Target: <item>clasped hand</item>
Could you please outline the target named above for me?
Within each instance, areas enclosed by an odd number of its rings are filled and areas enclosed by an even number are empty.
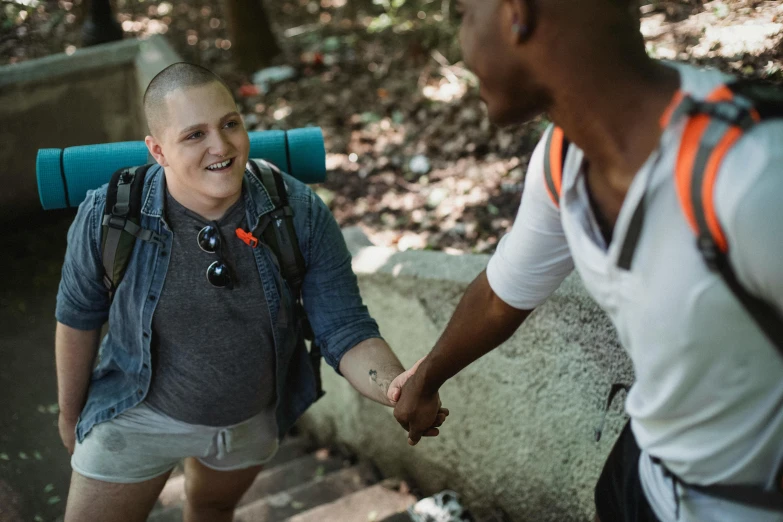
[[[423,360],[422,358],[413,367],[399,375],[390,385],[387,396],[389,400],[394,406],[394,415],[399,424],[408,432],[408,443],[415,446],[422,437],[436,437],[439,433],[439,428],[444,422],[449,413],[449,409],[443,408],[437,392],[433,394],[425,393],[422,378],[416,375],[416,371]]]

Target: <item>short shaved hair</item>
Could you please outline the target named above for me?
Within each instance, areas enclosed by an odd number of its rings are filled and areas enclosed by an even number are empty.
[[[201,66],[186,62],[179,62],[166,67],[154,77],[146,89],[143,99],[143,106],[150,133],[157,138],[161,137],[160,133],[165,126],[166,117],[165,98],[170,92],[180,89],[200,86],[216,82],[224,86],[231,95],[231,90],[221,78],[211,71]]]

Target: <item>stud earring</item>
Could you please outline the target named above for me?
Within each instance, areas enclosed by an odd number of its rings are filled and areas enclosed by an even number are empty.
[[[525,24],[519,24],[519,18],[514,14],[514,20],[511,25],[511,32],[523,39],[528,37],[530,33],[530,28]]]
[[[520,24],[516,19],[512,24],[512,33],[522,38],[526,38],[529,34],[529,27],[525,24]]]

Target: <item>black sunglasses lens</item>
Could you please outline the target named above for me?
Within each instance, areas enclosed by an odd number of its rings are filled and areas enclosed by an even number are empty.
[[[200,230],[198,234],[197,239],[199,246],[202,250],[209,253],[213,253],[217,251],[219,244],[219,235],[216,228],[212,226],[206,226]]]
[[[207,268],[207,278],[210,284],[216,287],[222,288],[231,286],[231,278],[228,267],[223,263],[219,261],[215,261]]]

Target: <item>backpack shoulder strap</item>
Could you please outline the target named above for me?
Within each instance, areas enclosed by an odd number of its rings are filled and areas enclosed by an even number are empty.
[[[248,164],[251,172],[260,180],[266,189],[275,208],[270,212],[261,216],[252,233],[257,237],[262,237],[272,250],[278,260],[283,277],[291,287],[297,300],[299,298],[306,269],[304,259],[302,255],[293,221],[293,212],[288,202],[287,192],[282,175],[277,167],[263,160],[250,160]]]
[[[144,181],[150,165],[119,169],[113,174],[108,186],[102,228],[102,260],[104,268],[103,282],[112,297],[123,277],[132,251],[137,239],[160,244],[160,237],[153,231],[141,228],[140,219]]]
[[[727,153],[745,132],[761,119],[760,113],[748,98],[736,97],[730,86],[722,85],[711,93],[705,102],[697,102],[685,97],[681,109],[689,115],[682,138],[675,169],[676,188],[682,209],[697,239],[697,246],[709,268],[719,273],[730,289],[773,343],[783,352],[783,320],[771,305],[748,292],[739,281],[728,259],[729,244],[717,217],[714,200],[715,187],[720,167]]]
[[[274,164],[261,160],[250,159],[248,163],[249,171],[259,179],[267,191],[275,207],[272,211],[259,217],[258,221],[252,232],[252,236],[262,237],[278,260],[282,276],[293,290],[297,313],[304,339],[312,341],[308,355],[315,379],[316,400],[324,395],[320,370],[322,356],[320,347],[315,340],[313,331],[301,301],[301,288],[306,270],[305,262],[299,244],[293,221],[293,212],[289,205],[286,187],[281,172]]]
[[[544,173],[547,190],[555,206],[559,208],[560,195],[561,191],[563,170],[568,149],[570,142],[565,138],[562,128],[553,125],[548,135],[545,146]]]

